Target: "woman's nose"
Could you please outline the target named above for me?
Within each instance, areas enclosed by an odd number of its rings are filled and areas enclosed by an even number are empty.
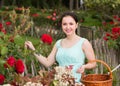
[[[68,24],[67,27],[68,28],[71,26]]]

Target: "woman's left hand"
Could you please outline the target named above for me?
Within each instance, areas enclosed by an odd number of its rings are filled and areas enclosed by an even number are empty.
[[[77,73],[83,73],[85,70],[85,65],[82,65],[77,71]]]

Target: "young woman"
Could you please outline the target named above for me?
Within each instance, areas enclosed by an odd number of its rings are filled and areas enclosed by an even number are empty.
[[[39,55],[35,53],[34,54],[34,55],[39,61],[41,63],[45,66],[48,67],[54,64],[55,61],[57,61],[60,67],[61,66],[71,66],[73,67],[72,71],[75,78],[76,83],[77,82],[80,82],[81,77],[81,73],[83,73],[85,69],[90,69],[95,67],[96,65],[95,61],[94,63],[89,63],[85,64],[84,61],[85,63],[85,58],[89,59],[88,60],[88,61],[95,60],[95,56],[92,46],[88,40],[84,38],[79,36],[76,34],[76,30],[78,26],[78,20],[76,15],[72,12],[66,12],[61,16],[60,23],[60,24],[64,33],[66,34],[66,37],[57,41],[54,46],[51,52],[48,57],[45,57],[41,55]],[[35,49],[33,45],[30,41],[26,41],[25,44],[25,46],[34,51]]]

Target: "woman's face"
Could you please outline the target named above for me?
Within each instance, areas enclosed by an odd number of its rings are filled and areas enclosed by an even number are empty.
[[[74,19],[70,16],[65,16],[64,18],[63,16],[62,23],[62,28],[64,33],[68,36],[74,34],[75,34],[75,32],[78,26],[78,22],[77,24]]]

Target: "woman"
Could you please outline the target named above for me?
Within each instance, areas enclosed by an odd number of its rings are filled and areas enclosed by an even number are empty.
[[[95,67],[96,65],[96,63],[90,63],[84,64],[85,60],[85,56],[88,60],[88,61],[95,60],[95,56],[92,46],[88,40],[79,36],[76,34],[76,30],[78,26],[78,20],[76,15],[72,12],[66,12],[61,16],[60,23],[60,24],[64,33],[66,34],[66,37],[57,41],[54,46],[51,52],[47,58],[41,55],[39,55],[35,53],[34,54],[34,55],[39,61],[41,63],[45,66],[48,67],[54,64],[56,60],[58,62],[59,66],[72,66],[72,71],[74,75],[75,79],[76,82],[80,82],[81,74],[82,73],[83,73],[85,69],[90,69]],[[35,49],[33,45],[30,41],[26,41],[25,44],[25,46],[34,51]]]

